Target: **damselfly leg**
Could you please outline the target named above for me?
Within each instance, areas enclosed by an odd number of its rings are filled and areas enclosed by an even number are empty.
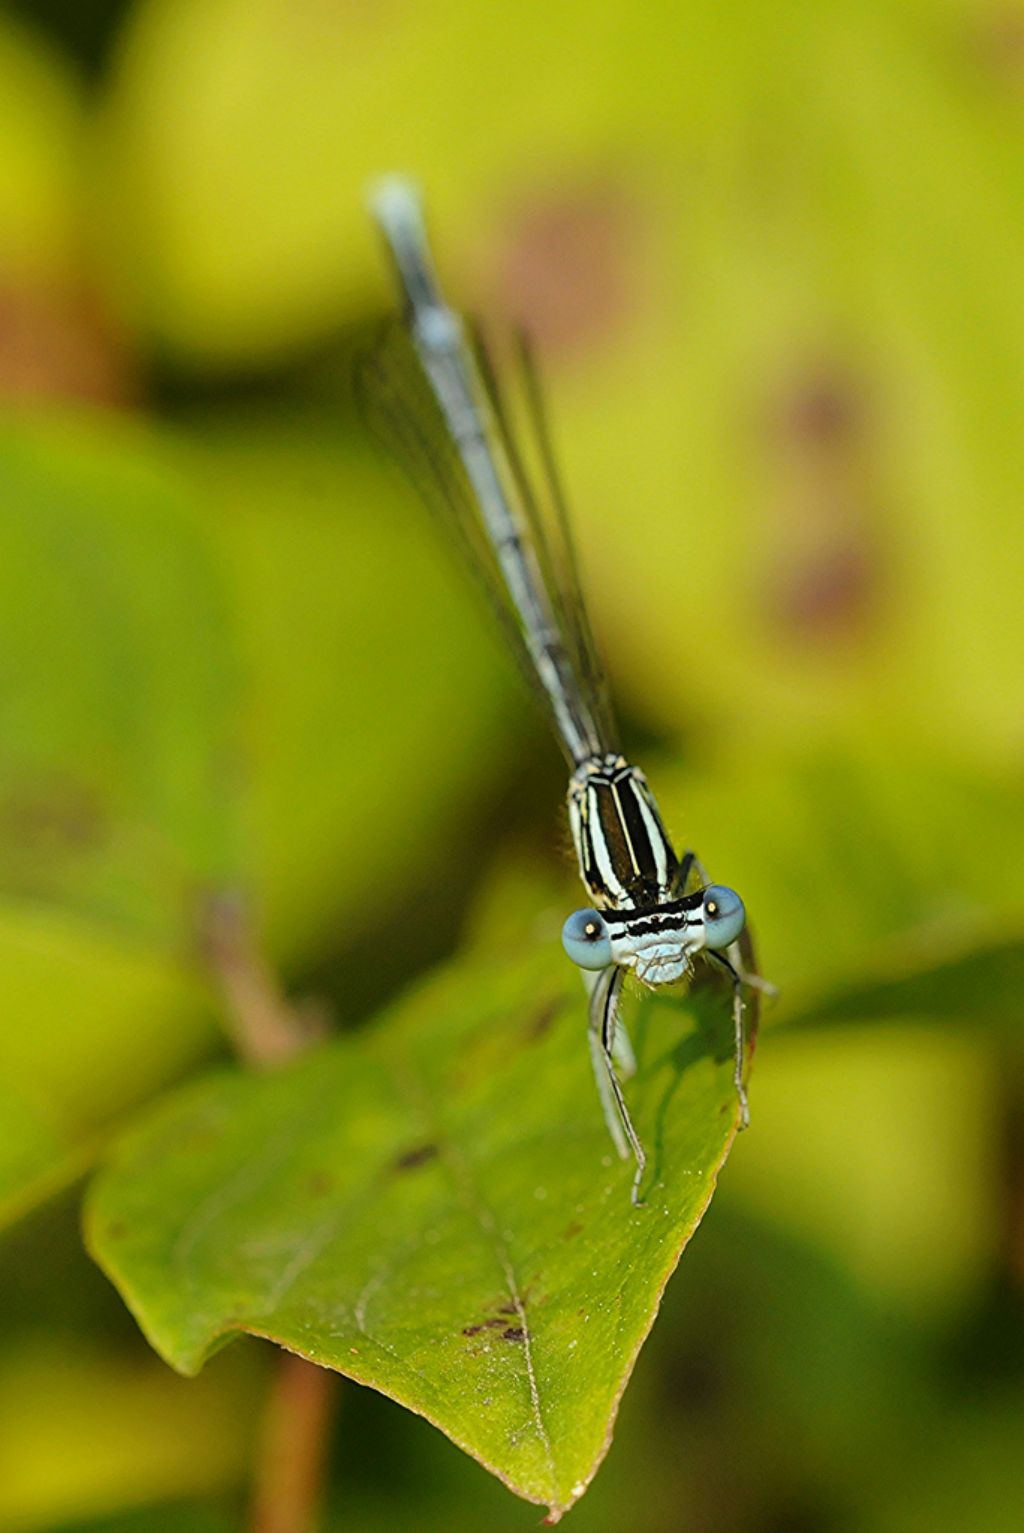
[[[631,1194],[633,1206],[642,1206],[639,1193],[646,1164],[646,1154],[629,1112],[616,1068],[617,1062],[622,1069],[624,1055],[627,1078],[635,1067],[632,1050],[618,1016],[618,1010],[624,976],[622,968],[612,966],[601,971],[591,989],[589,1029],[591,1056],[606,1123],[620,1158],[627,1159],[631,1151],[636,1162]],[[626,1039],[626,1049],[622,1049],[622,1039]]]

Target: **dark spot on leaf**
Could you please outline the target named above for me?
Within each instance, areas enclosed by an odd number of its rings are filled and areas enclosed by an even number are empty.
[[[507,1327],[502,1333],[502,1338],[508,1341],[522,1343],[525,1339],[525,1329],[521,1326]]]
[[[772,556],[762,562],[760,599],[772,628],[797,644],[844,641],[861,636],[874,611],[886,564],[876,533],[880,520],[872,403],[867,384],[851,367],[833,358],[806,363],[776,391],[768,413],[767,445],[773,472],[779,479],[771,538]]]
[[[113,1221],[107,1228],[107,1237],[112,1240],[118,1240],[123,1238],[128,1233],[127,1226],[121,1221]]]
[[[127,348],[121,341],[111,317],[95,294],[78,285],[73,295],[58,291],[54,284],[37,281],[12,283],[9,279],[0,285],[0,389],[5,397],[31,402],[77,399],[117,404],[128,402],[136,392]]]
[[[546,1035],[550,1030],[561,1009],[561,999],[553,998],[538,1008],[529,1021],[527,1027],[527,1036],[530,1041],[538,1041]]]
[[[517,1305],[513,1303],[507,1303],[498,1307],[498,1313],[504,1315],[515,1315],[519,1313],[519,1309]]]
[[[436,1157],[440,1151],[435,1143],[427,1143],[408,1150],[397,1158],[394,1164],[396,1170],[401,1171],[411,1170],[428,1162]]]
[[[106,827],[106,814],[98,792],[85,784],[67,777],[52,776],[12,785],[0,805],[0,833],[8,850],[21,850],[42,858],[53,859],[84,852],[101,841]]]
[[[840,445],[854,434],[862,422],[862,398],[852,380],[837,369],[819,368],[806,375],[794,389],[785,410],[785,422],[798,447],[826,449]]]
[[[316,1169],[309,1175],[307,1182],[307,1190],[310,1195],[318,1197],[323,1196],[333,1191],[336,1185],[336,1180],[333,1174],[325,1169]]]
[[[463,1328],[463,1335],[470,1336],[476,1335],[488,1329],[502,1329],[505,1325],[505,1319],[492,1317],[482,1322]]]
[[[717,1351],[702,1345],[686,1347],[666,1364],[660,1386],[664,1408],[687,1413],[699,1419],[706,1419],[728,1401],[727,1365]]]
[[[1001,86],[1019,90],[1024,73],[1024,20],[1016,6],[1005,4],[985,8],[971,16],[967,28],[966,39],[969,58],[985,73],[996,79]]]
[[[509,230],[497,258],[493,281],[498,309],[517,315],[545,355],[579,351],[606,340],[646,299],[635,253],[646,222],[631,192],[602,178],[580,186],[563,185],[522,196],[511,212]]]
[[[581,1222],[573,1220],[566,1228],[563,1232],[562,1239],[567,1240],[571,1239],[583,1231],[584,1226]]]
[[[866,613],[875,585],[875,564],[864,541],[855,537],[839,538],[803,562],[795,564],[776,591],[776,607],[785,627],[798,638],[826,638],[854,625]]]

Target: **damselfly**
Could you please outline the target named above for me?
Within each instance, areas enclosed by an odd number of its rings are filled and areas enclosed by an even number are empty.
[[[676,856],[645,775],[622,756],[580,589],[569,526],[529,355],[522,351],[538,472],[530,473],[489,357],[441,295],[416,190],[395,177],[376,186],[370,203],[393,259],[403,298],[405,324],[426,389],[427,409],[440,417],[442,444],[438,450],[433,429],[382,365],[368,383],[391,408],[391,425],[429,475],[428,497],[442,510],[497,596],[522,667],[541,694],[570,768],[568,812],[580,873],[593,905],[571,914],[563,927],[563,945],[588,982],[590,1050],[607,1125],[619,1156],[636,1158],[632,1200],[637,1205],[646,1159],[620,1081],[636,1069],[619,1010],[624,975],[630,970],[646,986],[657,987],[689,978],[700,955],[726,971],[733,985],[734,1079],[742,1128],[749,1121],[744,1078],[744,985],[761,983],[743,972],[738,942],[745,923],[744,904],[735,890],[708,883],[694,851]]]

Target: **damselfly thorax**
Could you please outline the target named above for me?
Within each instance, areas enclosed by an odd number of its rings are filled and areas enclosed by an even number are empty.
[[[717,917],[721,937],[727,905],[730,926],[742,926],[742,906],[731,890],[715,889],[709,914],[706,887],[687,893],[686,884],[696,862],[691,855],[681,863],[674,851],[644,773],[616,752],[586,759],[573,771],[568,790],[569,819],[582,877],[606,931],[611,963],[631,970],[643,984],[653,987],[674,983],[691,973],[694,957],[713,942]],[[591,920],[591,945],[601,928]]]
[[[596,906],[622,910],[658,906],[676,893],[679,866],[644,774],[617,752],[585,759],[572,774],[568,792],[569,818],[581,874]]]

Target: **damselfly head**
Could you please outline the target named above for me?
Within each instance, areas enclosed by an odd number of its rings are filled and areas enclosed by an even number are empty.
[[[739,895],[727,886],[711,885],[681,899],[658,906],[620,910],[581,909],[570,916],[563,927],[563,944],[569,957],[582,969],[596,971],[612,965],[633,971],[640,982],[653,987],[670,984],[689,976],[694,958],[703,951],[722,953],[738,938],[745,924],[745,908]]]

